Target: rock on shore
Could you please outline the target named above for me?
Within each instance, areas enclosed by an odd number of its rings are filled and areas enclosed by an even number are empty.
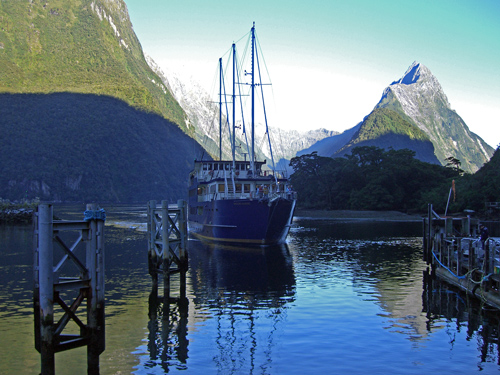
[[[33,209],[17,208],[7,209],[0,210],[0,222],[15,223],[28,223],[32,222]]]

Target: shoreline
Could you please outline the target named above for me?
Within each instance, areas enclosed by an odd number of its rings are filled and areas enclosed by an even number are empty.
[[[14,224],[23,223],[28,224],[32,222],[32,218],[34,209],[26,208],[13,208],[7,209],[0,210],[0,224],[3,223]]]
[[[294,218],[307,219],[317,219],[340,220],[361,220],[384,221],[397,221],[422,222],[423,216],[416,214],[407,214],[397,211],[380,211],[346,210],[317,210],[297,209],[294,214]]]

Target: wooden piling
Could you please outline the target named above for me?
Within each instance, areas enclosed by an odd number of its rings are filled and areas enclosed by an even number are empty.
[[[43,204],[39,206],[38,217],[38,262],[38,266],[39,306],[38,316],[39,318],[40,340],[41,366],[43,375],[48,374],[55,374],[54,318],[54,308],[53,304],[54,298],[53,283],[54,285],[53,262],[53,224],[52,220],[53,216],[53,207],[49,204]]]
[[[169,304],[174,301],[177,302],[186,298],[186,290],[187,253],[186,249],[187,239],[186,202],[182,200],[178,201],[177,207],[171,206],[169,208],[168,202],[165,200],[161,202],[161,207],[157,208],[156,201],[149,201],[147,206],[148,208],[148,221],[147,225],[148,235],[148,256],[149,272],[152,277],[152,296],[157,296],[158,280],[158,274],[162,274],[163,278],[164,294],[163,315],[168,317],[169,311]],[[180,274],[180,298],[171,298],[171,276],[174,274]]]
[[[104,277],[105,273],[104,250],[104,227],[105,213],[94,205],[88,205],[84,221],[53,221],[53,208],[51,204],[40,204],[34,216],[34,302],[35,328],[35,346],[41,355],[41,371],[42,375],[55,373],[55,353],[87,345],[87,374],[99,374],[99,355],[105,350],[104,321]],[[76,275],[58,277],[65,262],[71,262],[77,267]],[[75,232],[77,236],[75,242],[69,245],[60,237],[60,233],[66,231]],[[71,320],[80,328],[80,334],[63,334],[64,329]],[[63,300],[64,290],[77,292],[77,296],[70,304]],[[86,320],[78,315],[77,309],[86,299],[87,305],[86,313],[87,324],[82,323]],[[56,262],[54,248],[55,243],[61,248],[63,256]],[[85,259],[80,259],[76,254],[77,248],[85,247]],[[58,304],[60,317],[56,322],[54,314]]]

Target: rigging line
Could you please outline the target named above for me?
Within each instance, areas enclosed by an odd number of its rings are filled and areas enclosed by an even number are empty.
[[[257,46],[258,44],[258,49],[260,52],[261,57],[263,61],[264,67],[268,78],[271,83],[270,83],[272,86],[271,78],[265,59],[260,43],[259,39],[256,36]]]
[[[259,144],[258,145],[258,151],[259,149],[261,153],[264,154],[263,147],[263,145],[266,139],[266,135],[265,133],[262,137],[262,138]]]
[[[216,122],[218,115],[218,105],[213,102],[210,98],[214,98],[215,96],[217,83],[218,83],[219,64],[217,63],[215,67],[212,81],[210,90],[206,102],[208,109],[210,122],[207,130],[204,130],[204,135],[203,139],[206,141],[209,139],[215,143],[210,142],[210,149],[208,150],[210,154],[216,154],[218,150],[217,151],[216,146],[217,142],[209,135],[215,133]],[[204,142],[205,146],[208,142]]]
[[[228,104],[227,99],[227,95],[225,87],[225,83],[224,74],[222,76],[222,81],[223,93],[226,110],[226,122],[228,129],[229,138],[231,138],[231,132],[229,120],[229,112],[227,104]],[[231,145],[231,155],[232,153],[233,145]]]
[[[258,54],[256,50],[256,54],[257,70],[259,75],[259,79],[261,91],[262,103],[263,107],[265,124],[266,128],[266,132],[268,136],[269,148],[271,156],[271,160],[273,168],[273,171],[276,171],[276,167],[273,154],[270,136],[267,118],[267,114],[265,105],[263,87],[260,68],[259,52]],[[277,173],[274,173],[275,179],[277,179],[276,174]]]
[[[260,40],[256,37],[256,41],[257,43],[258,49],[260,52],[261,58],[264,65],[265,71],[267,75],[267,77],[270,83],[269,84],[271,87],[271,94],[273,106],[275,113],[277,110],[276,99],[274,91],[274,89],[270,73],[260,44]],[[283,142],[282,134],[280,131],[280,135],[279,137],[280,141],[279,146],[281,149],[281,154],[282,158],[285,158],[285,154]],[[275,146],[278,145],[276,142]],[[275,114],[275,119],[276,117],[276,113]]]
[[[278,128],[275,128],[273,131],[273,138],[272,140],[274,145],[279,145],[279,149],[280,155],[277,156],[281,158],[279,159],[286,159],[286,154],[283,141],[283,133],[282,129]],[[276,133],[279,139],[279,142],[276,142]]]
[[[245,145],[246,143],[248,155],[250,155],[250,148],[248,140],[248,136],[245,127],[245,120],[243,108],[243,103],[242,99],[241,86],[242,85],[238,84],[238,91],[240,104],[241,112],[242,127],[242,131],[245,136]],[[238,83],[240,80],[241,68],[237,69],[236,76],[237,74]],[[236,61],[239,62],[239,61],[240,60]]]

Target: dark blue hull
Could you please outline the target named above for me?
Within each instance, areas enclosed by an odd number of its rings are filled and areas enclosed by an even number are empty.
[[[205,202],[197,202],[190,205],[188,220],[190,234],[197,238],[207,241],[238,244],[268,245],[284,243],[290,227],[295,206],[295,199],[288,199],[280,197],[272,201],[265,199],[236,199],[216,200]]]

